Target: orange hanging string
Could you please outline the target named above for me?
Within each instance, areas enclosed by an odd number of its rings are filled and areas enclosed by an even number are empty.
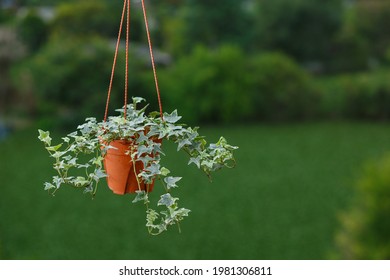
[[[120,24],[114,57],[110,81],[108,91],[105,111],[104,120],[106,122],[108,114],[108,110],[111,94],[113,81],[117,59],[120,42],[123,27],[124,17],[127,7],[126,32],[126,55],[125,78],[124,103],[124,116],[126,119],[127,112],[128,90],[129,51],[129,41],[130,19],[130,0],[124,0],[124,4]],[[163,120],[163,114],[162,105],[157,75],[154,59],[152,44],[150,36],[149,27],[146,11],[144,0],[142,0],[142,6],[145,25],[148,42],[149,48],[152,67],[158,100],[159,107],[161,119]]]
[[[124,102],[124,118],[126,118],[127,114],[127,109],[128,89],[128,82],[129,62],[129,40],[130,20],[130,0],[127,0],[127,15],[126,34],[126,55],[125,78],[125,83]]]
[[[158,100],[159,107],[161,119],[163,120],[163,114],[162,105],[159,88],[157,75],[156,70],[153,53],[152,46],[152,44],[150,36],[148,21],[146,13],[145,5],[144,0],[142,0],[142,6],[144,18],[145,25],[146,31],[149,47],[151,61],[153,72],[156,89]]]
[[[116,46],[113,63],[108,91],[106,105],[105,109],[104,122],[106,122],[108,114],[108,110],[111,94],[113,81],[114,75],[117,59],[120,42],[121,35],[122,31],[123,21],[124,23],[124,17],[126,9],[127,0],[124,0],[124,4],[121,19],[120,24],[117,41]]]

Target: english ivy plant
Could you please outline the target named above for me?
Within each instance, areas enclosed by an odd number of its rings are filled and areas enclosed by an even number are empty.
[[[39,138],[44,144],[51,157],[55,160],[53,167],[57,174],[53,176],[52,181],[44,184],[45,189],[54,195],[64,184],[79,188],[93,196],[97,193],[99,180],[107,176],[103,164],[103,160],[108,149],[112,149],[110,142],[114,140],[126,140],[132,143],[128,152],[134,161],[142,161],[144,168],[138,175],[137,181],[149,184],[157,180],[161,182],[165,191],[158,201],[157,206],[156,210],[151,207],[149,199],[150,193],[143,190],[137,190],[133,203],[143,203],[146,207],[146,225],[150,234],[156,235],[166,231],[169,226],[176,224],[180,228],[179,222],[190,213],[189,209],[179,207],[178,202],[179,198],[173,196],[172,191],[178,187],[181,177],[172,176],[168,168],[161,165],[161,156],[165,156],[161,144],[162,140],[177,143],[177,149],[186,152],[189,157],[189,165],[194,165],[205,172],[211,180],[211,173],[225,167],[231,168],[235,166],[235,160],[232,152],[239,147],[229,145],[222,136],[217,143],[208,144],[203,136],[198,135],[197,128],[192,128],[177,122],[181,119],[176,110],[169,114],[164,113],[163,118],[156,112],[145,114],[147,106],[137,110],[137,105],[145,100],[134,96],[132,104],[127,105],[126,117],[124,117],[124,109],[118,109],[119,116],[111,116],[105,121],[98,122],[95,118],[87,118],[85,123],[79,125],[76,131],[62,138],[62,143],[53,145],[49,132],[39,130]],[[83,170],[81,174],[75,170]]]

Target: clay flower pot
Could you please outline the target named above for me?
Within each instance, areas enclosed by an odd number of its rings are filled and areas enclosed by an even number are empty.
[[[140,161],[135,161],[135,168],[133,165],[133,161],[130,155],[125,153],[129,151],[129,146],[133,144],[129,141],[119,140],[115,140],[109,143],[113,148],[108,149],[103,161],[104,165],[107,175],[107,182],[109,187],[114,193],[119,195],[123,195],[127,193],[134,193],[138,190],[142,190],[147,192],[151,192],[154,186],[154,182],[151,184],[146,184],[139,179],[139,185],[136,177],[144,168],[144,164]]]

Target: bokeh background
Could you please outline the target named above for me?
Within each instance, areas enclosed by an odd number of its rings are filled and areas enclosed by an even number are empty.
[[[187,166],[186,159],[167,143],[166,165],[182,178],[182,189],[176,190],[183,206],[193,210],[182,224],[181,234],[175,228],[155,238],[146,234],[144,207],[131,204],[132,196],[114,196],[103,182],[94,200],[74,189],[62,189],[54,198],[43,191],[43,182],[52,177],[52,161],[37,138],[37,129],[50,129],[58,139],[90,115],[102,119],[123,0],[0,0],[0,259],[390,259],[390,38],[390,0],[182,0],[146,1],[164,110],[169,112],[177,108],[186,123],[201,126],[200,132],[213,142],[222,134],[234,145],[241,146],[236,155],[238,164],[236,169],[219,171],[211,184],[203,174]],[[151,109],[158,109],[140,3],[133,0],[131,13],[130,78],[129,83],[130,95],[147,98]],[[124,52],[122,47],[114,82],[111,110],[123,106]]]

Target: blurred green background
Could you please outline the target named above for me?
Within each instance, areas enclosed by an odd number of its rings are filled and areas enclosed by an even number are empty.
[[[54,198],[43,191],[43,182],[52,177],[51,159],[37,138],[37,129],[50,129],[58,139],[89,116],[103,117],[109,78],[123,1],[95,0],[74,1],[0,0],[0,259],[390,259],[390,155],[390,0],[241,0],[184,0],[146,1],[164,110],[169,112],[177,108],[186,123],[201,126],[200,133],[215,142],[221,134],[240,149],[236,152],[237,168],[219,172],[210,184],[205,176],[187,167],[186,159],[167,143],[165,160],[168,167],[184,180],[178,191],[182,204],[193,210],[189,218],[182,223],[182,234],[173,229],[157,237],[149,236],[145,228],[144,207],[130,203],[133,197],[112,195],[103,181],[95,200],[73,189],[62,189]],[[133,0],[131,13],[129,90],[131,95],[145,97],[153,110],[158,108],[143,21],[140,0]],[[123,105],[124,53],[122,44],[110,106],[111,113]]]

